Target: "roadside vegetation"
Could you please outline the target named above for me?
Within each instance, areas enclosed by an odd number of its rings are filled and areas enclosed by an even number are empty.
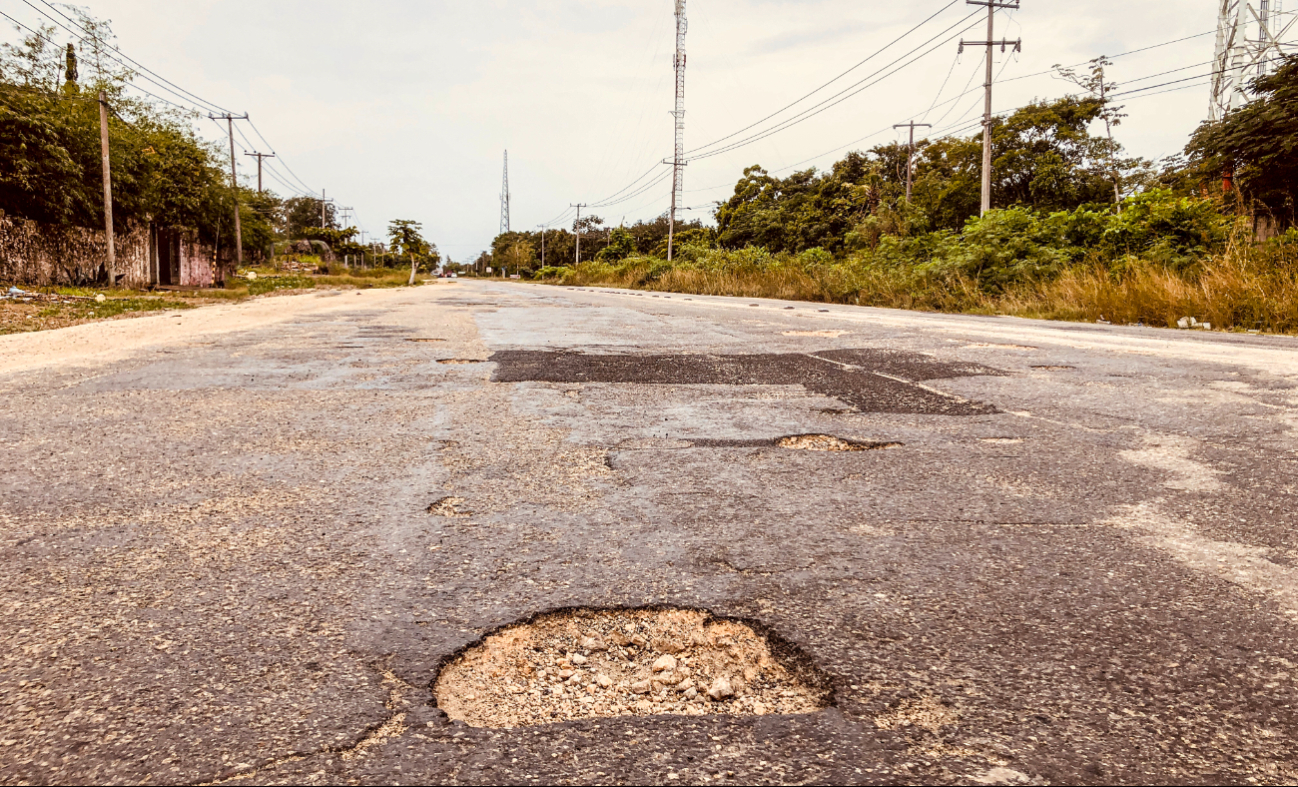
[[[893,144],[850,154],[826,172],[807,170],[779,179],[758,166],[747,168],[730,199],[715,206],[715,227],[694,223],[678,233],[674,260],[666,261],[665,220],[598,232],[599,218],[583,219],[582,250],[593,250],[580,264],[539,266],[530,252],[539,245],[527,232],[499,237],[492,256],[548,282],[845,303],[914,309],[1175,326],[1187,317],[1225,329],[1298,332],[1298,229],[1294,229],[1298,178],[1298,59],[1290,59],[1275,73],[1252,83],[1257,99],[1222,122],[1200,126],[1182,154],[1157,164],[1127,157],[1109,133],[1122,122],[1121,109],[1100,98],[1117,87],[1103,82],[1105,62],[1098,60],[1087,74],[1065,74],[1083,88],[1081,94],[1033,104],[995,122],[993,210],[978,217],[981,135],[925,141],[916,149],[913,198],[906,200],[906,147]],[[546,245],[554,249],[569,233],[551,233]]]

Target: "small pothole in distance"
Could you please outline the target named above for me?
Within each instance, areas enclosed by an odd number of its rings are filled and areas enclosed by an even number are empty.
[[[452,518],[463,518],[471,516],[473,512],[465,511],[461,507],[465,502],[464,498],[456,497],[443,497],[430,505],[427,509],[427,513],[440,516]]]
[[[463,365],[483,363],[486,361],[485,360],[479,359],[442,359],[437,361],[437,363],[445,365]]]
[[[777,441],[777,445],[785,449],[828,452],[850,452],[874,450],[885,450],[903,446],[900,442],[873,442],[867,443],[851,441],[829,435],[815,434],[784,437]]]
[[[415,343],[441,343],[447,341],[446,339],[438,338],[407,338],[405,341]]]
[[[831,681],[795,647],[744,622],[718,618],[705,611],[683,609],[579,610],[550,613],[501,629],[460,654],[442,668],[434,684],[435,703],[452,718],[476,727],[515,728],[579,719],[661,715],[752,715],[812,713],[831,704]]]

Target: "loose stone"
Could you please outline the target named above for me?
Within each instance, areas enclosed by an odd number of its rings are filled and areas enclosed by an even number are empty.
[[[728,678],[722,675],[716,679],[708,691],[708,695],[714,700],[719,701],[734,695],[734,691]]]
[[[660,657],[654,662],[652,668],[654,672],[671,672],[675,670],[677,665],[676,659],[672,655],[668,654]]]

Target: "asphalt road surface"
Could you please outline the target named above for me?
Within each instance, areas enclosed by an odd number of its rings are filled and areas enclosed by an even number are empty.
[[[912,313],[835,306],[461,281],[400,290],[309,294],[0,339],[0,783],[30,783],[1008,783],[1291,783],[1298,779],[1298,447],[1298,340]],[[834,681],[832,708],[806,715],[627,717],[504,730],[453,723],[435,706],[431,686],[439,665],[492,630],[550,609],[674,605],[760,623],[797,647]],[[780,437],[825,434],[880,450],[819,452],[782,449]],[[458,517],[427,512],[444,497],[463,498]]]

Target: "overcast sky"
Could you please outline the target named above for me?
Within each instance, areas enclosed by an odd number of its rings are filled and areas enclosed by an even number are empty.
[[[86,10],[113,23],[122,51],[175,84],[237,113],[247,112],[289,167],[311,187],[356,208],[362,227],[374,235],[395,217],[419,220],[444,252],[461,261],[489,245],[499,226],[502,153],[509,149],[513,229],[529,228],[560,217],[571,202],[601,202],[672,154],[674,7],[672,0],[421,0],[184,0],[98,0]],[[726,136],[761,119],[844,72],[937,12],[937,19],[781,117],[787,117],[876,72],[979,9],[947,0],[688,0],[687,150]],[[743,168],[757,163],[772,171],[830,165],[845,151],[899,139],[889,126],[915,118],[945,129],[982,111],[978,92],[945,102],[980,83],[981,55],[976,49],[958,57],[950,42],[874,86],[791,128],[731,152],[694,162],[687,168],[685,205],[702,208],[729,195]],[[1023,0],[1022,10],[998,14],[997,37],[1024,38],[1023,55],[996,55],[1002,81],[1215,30],[1214,0]],[[1131,154],[1155,158],[1175,153],[1206,114],[1208,91],[1197,78],[1185,89],[1125,100],[1130,117],[1117,132]],[[1209,35],[1116,59],[1110,76],[1128,90],[1208,74],[1214,41]],[[1045,75],[1005,82],[995,93],[998,110],[1067,92],[1069,85]],[[667,182],[627,202],[594,211],[611,223],[654,217],[668,207],[670,187]],[[29,25],[41,18],[21,0],[0,0],[0,9]],[[985,37],[985,23],[965,33],[971,40]],[[205,120],[204,132],[215,139],[218,129]]]

